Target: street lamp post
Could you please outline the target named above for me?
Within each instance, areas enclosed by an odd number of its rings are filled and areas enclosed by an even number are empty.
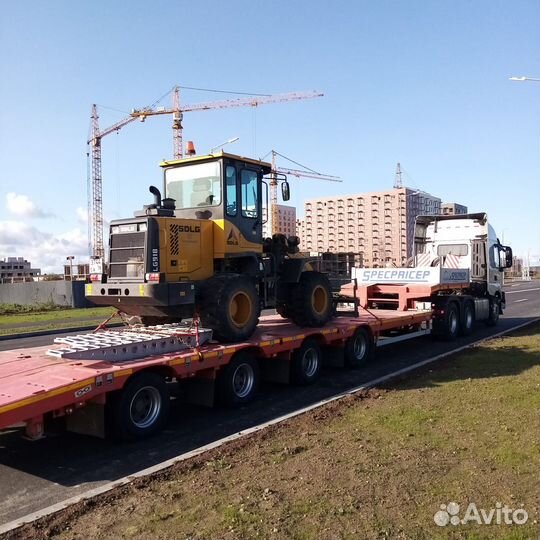
[[[540,78],[535,78],[523,76],[516,77],[518,76],[513,76],[508,79],[512,81],[517,81],[521,82],[526,81],[540,82]]]
[[[73,281],[73,261],[75,257],[73,256],[67,256],[66,259],[67,260],[69,261],[70,267],[70,281]]]

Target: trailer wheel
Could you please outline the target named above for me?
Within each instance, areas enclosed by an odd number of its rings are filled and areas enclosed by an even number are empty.
[[[240,351],[235,354],[230,363],[221,370],[218,375],[217,386],[218,398],[220,402],[226,405],[233,406],[244,404],[252,400],[256,394],[260,383],[260,372],[259,363],[251,351]]]
[[[288,306],[288,313],[293,322],[299,326],[314,327],[324,326],[333,316],[332,292],[330,283],[328,279],[324,274],[313,271],[307,271],[302,274],[299,282],[291,286],[290,302]]]
[[[438,338],[447,341],[451,341],[456,338],[460,330],[460,325],[459,310],[457,304],[454,302],[450,302],[445,306],[444,315],[434,322],[433,335]]]
[[[322,352],[320,347],[315,338],[306,338],[300,348],[295,351],[292,356],[291,372],[293,381],[297,384],[305,386],[311,384],[316,381],[320,374],[322,363]]]
[[[222,275],[209,279],[201,289],[199,296],[198,307],[202,325],[212,329],[214,339],[224,342],[238,342],[249,338],[254,332],[259,320],[260,310],[260,303],[258,293],[253,281],[249,277],[240,275]]]
[[[107,414],[109,433],[115,438],[122,440],[134,440],[149,437],[162,429],[167,419],[170,403],[168,388],[163,377],[155,373],[142,373],[135,376],[127,382],[124,388],[107,402]]]
[[[467,336],[472,334],[475,321],[475,317],[474,304],[470,301],[465,301],[463,308],[461,324],[461,335]]]
[[[494,298],[490,300],[489,309],[489,315],[486,321],[486,326],[496,326],[498,322],[500,314],[500,302],[498,298]]]
[[[373,347],[373,342],[367,330],[363,328],[358,328],[352,336],[347,341],[344,350],[344,360],[346,368],[357,369],[365,365],[369,361]]]

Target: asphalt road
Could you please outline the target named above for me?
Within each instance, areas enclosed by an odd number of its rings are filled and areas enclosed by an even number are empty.
[[[489,328],[479,323],[472,336],[449,343],[433,341],[426,336],[382,348],[368,367],[356,372],[327,367],[318,383],[311,387],[301,388],[275,384],[263,385],[258,399],[249,405],[236,410],[210,409],[183,404],[179,400],[173,401],[170,420],[164,432],[150,440],[128,444],[120,444],[68,433],[49,436],[43,440],[32,442],[21,439],[19,430],[0,433],[0,523],[5,523],[108,482],[145,468],[218,439],[292,411],[406,366],[540,317],[540,281],[534,281],[507,285],[507,309],[496,328]],[[52,335],[1,342],[0,349],[8,349],[45,345],[52,342]]]

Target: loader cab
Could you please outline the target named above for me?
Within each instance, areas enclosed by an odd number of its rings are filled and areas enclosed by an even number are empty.
[[[226,235],[225,242],[231,249],[226,251],[235,251],[234,246],[240,247],[244,244],[262,244],[263,206],[263,197],[267,196],[267,190],[263,190],[263,177],[271,172],[271,164],[222,152],[216,154],[192,157],[160,163],[164,170],[164,186],[165,196],[175,200],[174,217],[187,219],[210,220],[223,229]]]

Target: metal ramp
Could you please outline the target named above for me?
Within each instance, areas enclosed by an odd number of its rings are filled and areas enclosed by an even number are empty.
[[[64,337],[55,338],[54,343],[64,346],[56,349],[48,349],[47,355],[68,360],[99,360],[109,362],[122,362],[145,358],[149,356],[180,352],[202,345],[212,339],[212,330],[199,328],[178,323],[107,331]]]

